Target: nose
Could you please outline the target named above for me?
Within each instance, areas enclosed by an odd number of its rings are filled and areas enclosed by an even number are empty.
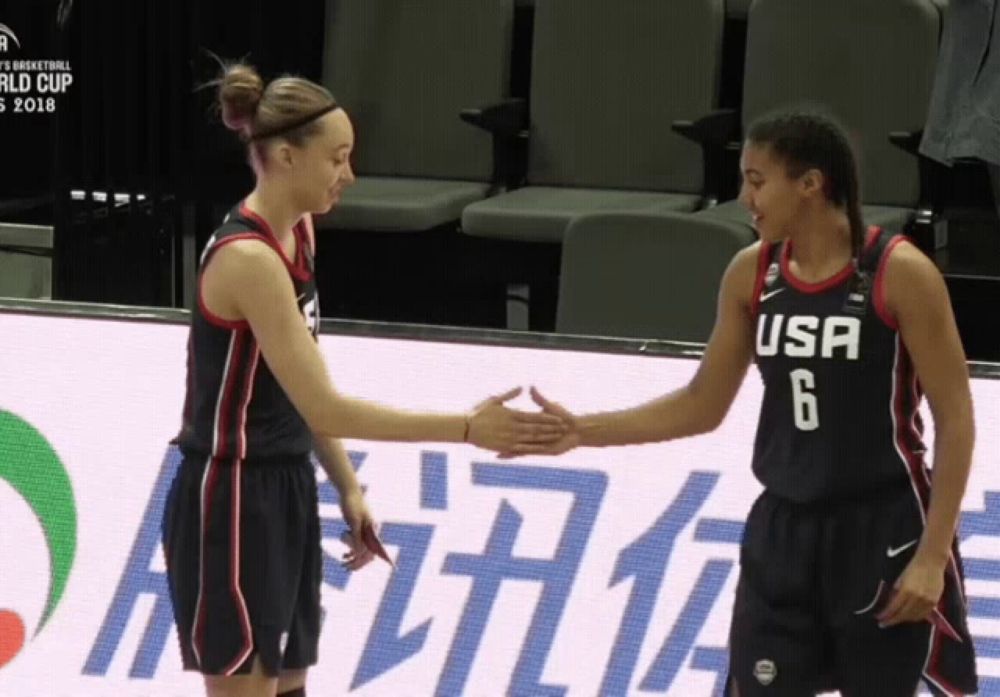
[[[352,185],[356,182],[356,178],[351,164],[348,162],[341,176],[341,180],[344,186],[348,186]]]
[[[749,210],[752,210],[752,201],[750,189],[746,182],[742,182],[738,199],[743,206]]]

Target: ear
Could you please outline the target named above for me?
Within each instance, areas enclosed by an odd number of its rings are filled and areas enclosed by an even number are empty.
[[[799,184],[802,193],[808,196],[823,195],[825,186],[825,178],[823,174],[820,170],[814,168],[808,170],[800,177]]]
[[[289,168],[293,166],[295,162],[295,155],[291,146],[286,143],[282,143],[275,148],[274,157],[274,161],[279,162],[281,165]]]

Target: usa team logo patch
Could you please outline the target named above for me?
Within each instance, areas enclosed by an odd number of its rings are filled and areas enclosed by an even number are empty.
[[[765,284],[768,288],[773,285],[777,279],[779,274],[779,265],[777,262],[773,262],[768,268],[766,272],[765,279]]]
[[[757,660],[754,669],[754,676],[761,685],[766,686],[770,685],[775,679],[777,675],[777,669],[775,663],[771,660],[767,659]]]

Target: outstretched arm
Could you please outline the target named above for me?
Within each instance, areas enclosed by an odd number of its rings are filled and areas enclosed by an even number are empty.
[[[240,317],[248,322],[265,361],[293,404],[314,433],[330,437],[349,437],[375,440],[457,442],[467,440],[482,447],[509,452],[521,452],[530,446],[551,442],[566,430],[556,416],[508,410],[502,403],[516,396],[517,390],[487,400],[468,413],[441,414],[409,412],[343,395],[334,389],[321,354],[298,309],[292,284],[282,261],[267,244],[254,240],[240,240],[219,249],[203,274],[201,290],[223,304],[228,316]]]
[[[744,379],[754,351],[753,321],[751,304],[760,247],[759,243],[740,251],[732,260],[724,275],[720,288],[715,326],[696,374],[689,383],[661,397],[630,409],[574,416],[563,407],[533,390],[533,397],[546,413],[558,416],[571,425],[570,431],[556,443],[531,447],[528,451],[540,454],[558,454],[578,446],[600,447],[665,441],[694,435],[714,430],[723,421]]]

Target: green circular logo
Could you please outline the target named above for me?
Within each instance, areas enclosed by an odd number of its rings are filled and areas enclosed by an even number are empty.
[[[32,636],[37,636],[49,621],[62,597],[75,558],[77,517],[74,497],[70,479],[63,464],[45,437],[28,422],[9,412],[0,410],[0,479],[6,480],[26,502],[38,520],[48,548],[50,575],[44,610]],[[27,634],[22,618],[14,610],[0,608],[0,669],[23,649]]]

